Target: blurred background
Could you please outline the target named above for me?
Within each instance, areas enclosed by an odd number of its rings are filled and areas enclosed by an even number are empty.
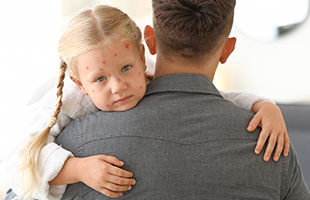
[[[310,65],[309,54],[310,40],[309,0],[237,0],[237,6],[235,12],[235,22],[230,36],[237,37],[237,43],[235,51],[231,56],[226,64],[219,66],[215,81],[216,86],[221,90],[230,91],[244,91],[253,93],[273,99],[278,104],[295,104],[310,105]],[[132,17],[143,31],[146,24],[152,25],[151,0],[36,0],[0,0],[0,86],[1,90],[0,119],[0,198],[2,198],[7,187],[4,180],[1,162],[7,150],[11,146],[18,134],[14,130],[21,122],[19,111],[26,105],[29,99],[40,85],[58,72],[59,57],[57,51],[58,40],[64,27],[68,22],[80,9],[92,7],[99,4],[106,4],[118,7]],[[157,59],[147,54],[152,59]]]

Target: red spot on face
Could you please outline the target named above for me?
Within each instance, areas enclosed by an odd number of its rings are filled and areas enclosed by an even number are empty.
[[[92,90],[93,93],[96,91]]]
[[[103,69],[100,69],[100,71],[103,71]]]
[[[141,62],[141,60],[139,59],[140,64]]]
[[[129,43],[125,44],[125,48],[129,48],[129,44],[127,44]]]
[[[115,107],[118,108],[118,106]]]
[[[140,88],[141,89],[143,89],[142,85]]]
[[[116,56],[117,56],[117,54],[113,55]]]
[[[86,69],[89,69],[88,65],[87,67],[86,65]]]
[[[139,72],[139,75],[141,75],[141,72]]]
[[[103,64],[107,63],[105,62],[107,61],[103,61]]]
[[[120,81],[120,79],[117,79],[117,81]]]
[[[111,78],[111,74],[107,74],[110,76]]]
[[[107,107],[110,107],[110,105],[107,105]]]

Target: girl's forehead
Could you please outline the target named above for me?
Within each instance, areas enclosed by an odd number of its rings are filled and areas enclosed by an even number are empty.
[[[117,60],[130,57],[139,57],[140,53],[135,45],[131,44],[133,43],[129,41],[117,41],[119,42],[112,43],[108,45],[105,45],[95,49],[89,51],[83,55],[79,58],[78,65],[101,63],[105,64],[110,60],[114,59],[113,60],[117,59]]]
[[[93,49],[84,54],[84,55],[92,51],[100,51],[103,53],[107,54],[107,55],[111,54],[112,55],[116,52],[120,51],[121,50],[129,50],[133,52],[134,53],[139,53],[140,49],[139,50],[140,45],[134,43],[128,40],[124,41],[120,40],[116,41],[115,41],[108,44],[102,45],[95,49]]]
[[[130,40],[117,40],[113,42],[111,42],[111,43],[101,47],[109,49],[110,48],[122,48],[134,50],[135,48],[135,50],[139,50],[139,46],[141,45],[136,43],[138,42],[134,42]]]

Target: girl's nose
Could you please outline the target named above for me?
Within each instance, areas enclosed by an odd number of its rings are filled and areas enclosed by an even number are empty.
[[[112,83],[111,90],[112,94],[119,94],[123,92],[127,89],[127,84],[118,78],[111,78],[113,79],[111,85]]]

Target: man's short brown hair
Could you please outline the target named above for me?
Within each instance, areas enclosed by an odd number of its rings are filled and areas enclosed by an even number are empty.
[[[164,54],[168,56],[171,55],[180,56],[186,58],[194,59],[203,56],[207,53],[212,53],[215,48],[222,44],[224,36],[228,36],[231,30],[233,19],[235,0],[152,0],[154,23],[153,21],[154,30]]]

